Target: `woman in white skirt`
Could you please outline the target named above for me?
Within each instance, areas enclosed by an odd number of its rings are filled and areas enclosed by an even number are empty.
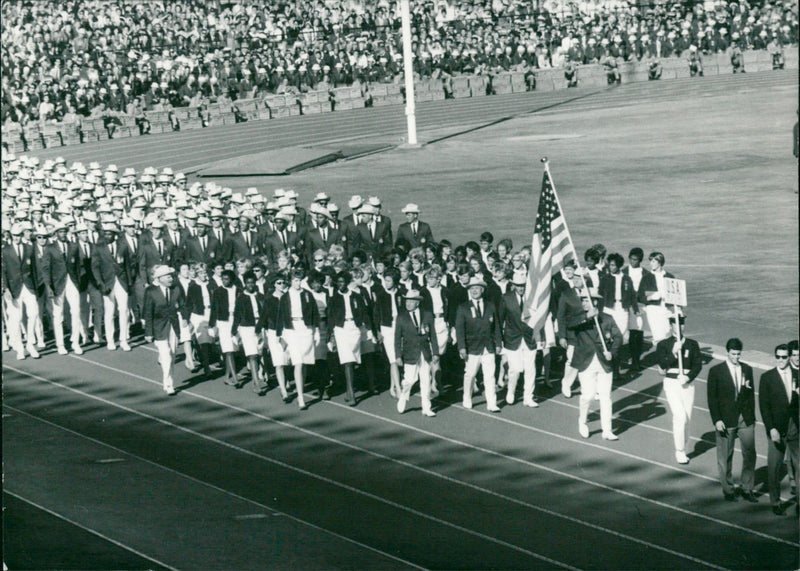
[[[192,330],[190,322],[180,322],[179,343],[183,346],[185,357],[184,363],[186,368],[193,372],[195,366],[195,362],[193,357],[192,338]],[[180,288],[186,300],[188,296],[188,288],[193,282],[195,276],[194,271],[194,265],[184,261],[179,264],[176,282],[176,286]]]
[[[645,311],[654,347],[660,341],[671,336],[671,327],[669,321],[671,314],[670,310],[666,305],[663,298],[666,291],[665,286],[665,278],[675,278],[671,273],[664,271],[665,257],[661,252],[651,252],[649,257],[651,272],[643,277],[640,287],[644,292],[646,302]]]
[[[244,283],[244,291],[237,297],[231,331],[233,335],[239,335],[251,375],[253,391],[260,395],[264,393],[267,385],[263,381],[260,373],[261,331],[263,326],[265,298],[258,290],[257,283],[257,278],[254,272],[250,270],[241,275],[241,279]]]
[[[209,278],[206,263],[195,263],[193,267],[195,277],[194,281],[189,285],[186,299],[188,310],[190,315],[189,319],[193,336],[198,345],[198,356],[206,379],[210,379],[211,375],[210,366],[211,350],[214,339],[209,333],[209,325],[212,293],[217,287],[214,282],[209,282]]]
[[[277,335],[279,306],[280,300],[285,294],[288,284],[288,279],[285,273],[277,273],[271,281],[272,293],[266,297],[263,321],[263,330],[266,336],[270,358],[274,367],[276,376],[283,401],[288,403],[289,397],[286,385],[285,367],[289,365],[289,355],[286,349],[285,342]]]
[[[328,323],[330,330],[328,334],[329,349],[333,350],[334,344],[345,373],[346,387],[345,401],[351,406],[355,406],[356,402],[353,388],[355,363],[361,363],[361,326],[367,327],[368,335],[372,335],[372,321],[368,311],[366,303],[360,294],[349,287],[352,277],[348,271],[341,271],[335,278],[336,290],[330,300],[328,311]]]
[[[326,275],[319,271],[312,270],[307,279],[308,288],[317,305],[319,316],[319,335],[315,342],[315,360],[313,376],[318,384],[321,398],[325,400],[330,400],[329,390],[331,382],[330,370],[328,366],[328,352],[327,341],[328,337],[327,310],[329,298],[328,290],[324,286]]]
[[[278,313],[277,334],[284,340],[294,367],[298,406],[302,411],[307,409],[304,392],[306,372],[306,367],[315,365],[315,343],[319,338],[319,314],[316,302],[310,292],[302,287],[305,276],[305,270],[301,267],[295,267],[291,272],[291,282],[287,293],[280,299]]]
[[[390,367],[390,393],[392,397],[399,398],[401,393],[400,376],[400,370],[395,353],[395,346],[394,342],[396,319],[401,307],[402,297],[397,287],[399,279],[399,271],[395,268],[387,268],[383,275],[383,288],[376,291],[376,299],[373,312],[374,326],[379,327],[380,336]]]
[[[214,290],[211,299],[211,309],[209,321],[209,334],[217,337],[226,365],[225,385],[238,386],[238,377],[234,357],[237,348],[237,344],[231,331],[236,301],[240,290],[235,286],[236,274],[231,270],[224,270],[221,275],[222,286]]]

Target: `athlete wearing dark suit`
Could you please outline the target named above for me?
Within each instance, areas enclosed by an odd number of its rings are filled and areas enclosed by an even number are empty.
[[[778,366],[762,374],[759,384],[759,407],[767,435],[768,449],[768,480],[770,500],[776,514],[782,513],[780,507],[780,488],[779,471],[788,447],[797,444],[797,419],[791,417],[796,414],[798,403],[798,383],[788,363],[789,349],[784,345],[779,345],[775,350]],[[797,451],[790,451],[789,455],[793,464],[794,472],[797,475]]]
[[[434,241],[433,235],[430,227],[426,222],[417,221],[413,223],[405,222],[398,227],[395,243],[395,247],[401,246],[408,251],[417,247],[422,247]]]
[[[412,309],[404,310],[398,313],[395,329],[394,346],[396,357],[403,363],[404,374],[397,406],[398,412],[403,413],[411,391],[415,383],[420,379],[420,394],[422,402],[422,414],[426,416],[435,416],[431,404],[431,365],[439,356],[438,348],[435,336],[434,316],[430,311],[416,307]],[[409,292],[415,298],[407,297],[406,300],[420,300],[419,292]]]
[[[717,457],[719,476],[725,498],[732,502],[736,497],[732,474],[732,462],[736,437],[740,438],[743,460],[741,478],[741,484],[744,497],[750,501],[757,501],[753,495],[754,473],[756,457],[754,429],[755,423],[755,403],[753,370],[748,364],[738,362],[741,351],[741,342],[737,339],[730,339],[725,347],[728,352],[727,360],[716,365],[709,370],[707,383],[708,403],[711,419],[716,429]]]

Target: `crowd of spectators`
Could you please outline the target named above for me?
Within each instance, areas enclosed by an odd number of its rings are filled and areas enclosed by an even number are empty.
[[[79,116],[103,115],[182,106],[199,106],[205,102],[377,82],[398,82],[403,78],[399,4],[385,0],[256,0],[251,2],[50,0],[32,2],[11,0],[2,3],[2,123],[75,119]],[[744,49],[766,49],[770,42],[781,46],[798,43],[798,5],[791,0],[750,4],[746,1],[667,2],[645,5],[613,0],[591,0],[583,2],[515,0],[417,0],[411,2],[415,73],[424,78],[442,78],[462,74],[491,74],[501,71],[523,71],[564,66],[566,62],[594,63],[609,55],[624,61],[679,56],[694,46],[702,53],[724,52],[734,45]]]

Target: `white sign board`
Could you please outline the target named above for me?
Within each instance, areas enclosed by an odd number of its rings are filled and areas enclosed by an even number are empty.
[[[682,306],[687,306],[686,280],[665,278],[664,282],[665,286],[664,301],[667,304]]]

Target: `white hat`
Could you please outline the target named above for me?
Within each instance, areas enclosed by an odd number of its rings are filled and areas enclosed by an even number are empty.
[[[485,289],[487,285],[481,276],[477,275],[471,277],[469,283],[467,287],[468,288],[475,286],[479,286]]]
[[[15,223],[11,226],[10,233],[13,235],[21,235],[23,232],[23,227],[21,223]]]
[[[421,300],[422,296],[419,290],[414,289],[410,289],[402,296],[407,300],[412,299]]]
[[[158,279],[167,275],[173,274],[175,270],[171,267],[166,265],[159,265],[154,267],[153,274],[153,279]]]
[[[371,196],[370,198],[369,196],[368,203],[372,206],[378,208],[380,208],[382,204],[380,198],[379,198],[375,196]]]
[[[326,208],[315,202],[310,207],[309,212],[313,214],[319,214],[324,216],[327,218],[332,218],[329,210]]]
[[[415,213],[419,214],[420,212],[419,207],[418,205],[413,203],[409,203],[402,209],[402,213],[404,214],[411,213]]]
[[[331,200],[328,194],[324,192],[320,192],[318,193],[317,193],[313,200],[314,203],[318,202],[327,201]]]
[[[364,202],[361,196],[359,195],[353,195],[349,201],[348,203],[348,207],[354,210],[358,209],[363,203]]]

